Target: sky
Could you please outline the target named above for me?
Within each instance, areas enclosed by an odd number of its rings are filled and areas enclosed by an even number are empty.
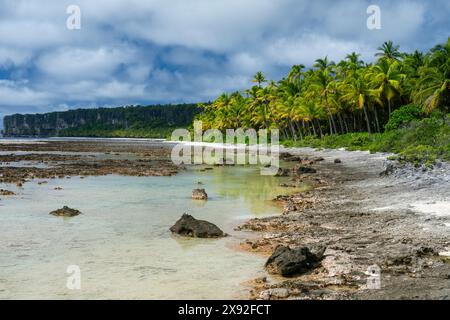
[[[209,101],[221,93],[244,89],[250,86],[252,75],[261,70],[268,78],[277,80],[283,77],[294,64],[312,65],[315,59],[326,56],[333,60],[343,59],[348,53],[357,52],[368,62],[373,60],[377,47],[389,39],[400,45],[403,51],[427,50],[438,43],[443,43],[450,35],[450,1],[446,0],[372,0],[276,0],[95,0],[0,0],[0,116],[16,113],[36,113],[65,110],[72,108],[164,103],[198,102]],[[381,29],[369,30],[367,26],[367,6],[375,4],[381,9]],[[80,29],[69,29],[66,22],[70,15],[66,11],[71,4],[80,7]]]

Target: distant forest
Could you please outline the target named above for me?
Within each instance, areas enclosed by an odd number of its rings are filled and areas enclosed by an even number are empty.
[[[181,104],[175,105],[131,106],[112,108],[84,109],[71,110],[63,112],[55,112],[43,114],[25,115],[18,114],[4,117],[4,136],[38,136],[93,137],[136,137],[159,138],[165,137],[175,128],[189,127],[196,115],[200,112],[200,108],[195,104]]]

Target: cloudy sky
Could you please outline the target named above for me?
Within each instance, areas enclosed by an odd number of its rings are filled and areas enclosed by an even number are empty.
[[[300,63],[310,66],[316,58],[325,56],[337,60],[354,51],[361,53],[366,60],[372,60],[377,47],[385,40],[392,40],[400,45],[403,50],[426,50],[450,36],[450,2],[446,0],[425,1],[419,0],[398,1],[378,0],[314,0],[188,0],[0,0],[0,116],[15,113],[34,113],[81,107],[116,106],[127,104],[141,104],[208,101],[222,92],[245,88],[255,72],[260,70],[273,79],[278,79],[286,73],[291,65]],[[381,10],[382,30],[367,30],[367,6],[377,4]],[[81,30],[70,30],[66,27],[67,7],[74,4],[81,8]]]

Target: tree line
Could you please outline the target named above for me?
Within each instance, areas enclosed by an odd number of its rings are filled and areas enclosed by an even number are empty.
[[[425,53],[418,51],[411,53],[400,52],[400,47],[389,40],[377,49],[374,63],[365,63],[356,52],[348,54],[344,60],[337,62],[331,61],[326,57],[317,59],[310,70],[303,65],[294,65],[286,77],[277,82],[267,80],[262,72],[257,72],[253,80],[254,85],[247,90],[230,93],[224,93],[212,102],[201,105],[203,112],[197,118],[203,122],[203,128],[227,129],[246,128],[277,128],[286,139],[302,139],[306,136],[319,136],[341,134],[353,132],[382,132],[393,111],[403,105],[414,104],[421,107],[425,114],[437,110],[444,113],[449,113],[450,99],[450,36],[446,43],[437,45]]]

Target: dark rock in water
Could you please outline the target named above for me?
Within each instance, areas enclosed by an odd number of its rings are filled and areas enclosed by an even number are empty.
[[[283,159],[284,161],[291,162],[299,162],[303,160],[300,157],[296,156],[293,156]]]
[[[318,266],[323,257],[325,247],[320,247],[313,249],[306,247],[292,249],[286,246],[280,245],[274,251],[267,261],[265,266],[269,273],[275,274],[279,274],[283,276],[292,276],[308,272]]]
[[[82,213],[78,210],[70,208],[66,206],[65,206],[61,209],[60,209],[50,212],[50,214],[55,216],[70,217],[78,216],[78,215]]]
[[[316,157],[312,159],[314,162],[320,162],[326,160],[322,157]]]
[[[279,195],[277,196],[273,199],[271,200],[274,201],[283,202],[288,201],[290,200],[290,196],[286,195]]]
[[[181,215],[183,216],[170,228],[170,232],[189,237],[206,238],[217,238],[226,236],[226,234],[219,228],[215,225],[209,222],[201,220],[196,219],[190,215],[186,214]]]
[[[2,189],[0,189],[0,195],[3,196],[11,196],[15,195],[15,193],[11,191]]]
[[[311,173],[316,173],[317,171],[317,170],[311,167],[304,166],[300,165],[297,165],[292,169],[295,174],[300,175],[298,174]]]
[[[206,189],[194,189],[192,193],[192,199],[197,200],[207,200],[208,198],[208,196],[205,190]]]
[[[280,177],[284,177],[289,176],[290,172],[290,170],[288,169],[279,168],[277,174],[274,176]]]
[[[339,164],[343,162],[339,159],[337,157],[334,161],[335,164]]]
[[[293,155],[287,152],[283,152],[279,154],[279,158],[282,160],[283,160],[293,157]]]

